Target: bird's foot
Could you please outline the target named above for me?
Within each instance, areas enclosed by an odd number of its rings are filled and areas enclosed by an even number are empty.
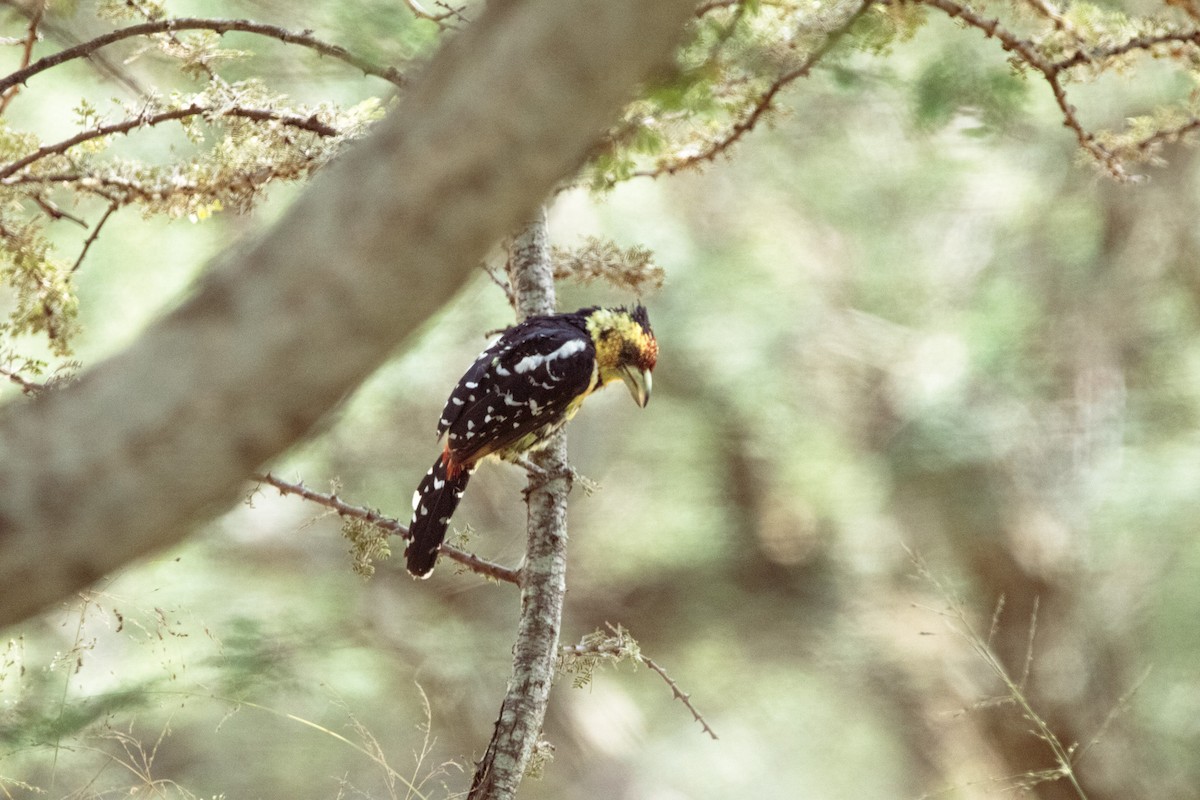
[[[542,488],[555,479],[566,479],[569,488],[578,485],[584,490],[585,494],[590,495],[599,488],[599,484],[583,475],[569,465],[561,469],[549,470],[534,463],[526,456],[522,455],[513,461],[523,467],[527,472],[530,478],[529,484],[523,491],[523,496],[527,502],[532,493]]]

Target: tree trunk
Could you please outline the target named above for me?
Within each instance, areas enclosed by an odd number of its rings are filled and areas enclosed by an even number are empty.
[[[30,401],[15,401],[0,414],[0,625],[13,623],[141,555],[181,540],[195,521],[220,512],[234,501],[247,475],[311,432],[315,425],[458,289],[491,244],[530,216],[558,180],[577,169],[594,139],[629,97],[635,84],[663,61],[693,7],[693,0],[530,0],[491,5],[476,24],[441,50],[390,119],[325,171],[275,228],[259,239],[234,245],[216,260],[192,296],[120,354],[88,371],[77,384]]]

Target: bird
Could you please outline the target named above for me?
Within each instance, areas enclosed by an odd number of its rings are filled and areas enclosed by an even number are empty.
[[[443,450],[414,492],[410,539],[405,551],[407,569],[417,579],[431,576],[451,518],[479,462],[489,456],[527,465],[526,455],[547,445],[551,436],[572,418],[589,395],[614,381],[623,381],[639,407],[646,407],[652,390],[652,372],[657,363],[658,345],[645,308],[639,303],[632,308],[591,306],[573,312],[533,316],[507,329],[475,359],[449,396],[437,424],[438,439],[444,438]]]

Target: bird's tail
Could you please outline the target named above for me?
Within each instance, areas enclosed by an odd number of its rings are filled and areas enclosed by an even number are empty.
[[[454,464],[448,451],[444,451],[422,480],[413,496],[413,514],[410,530],[411,540],[406,549],[407,568],[414,577],[425,578],[431,574],[437,559],[439,547],[444,539],[452,516],[459,503],[472,474],[474,467],[464,467]]]

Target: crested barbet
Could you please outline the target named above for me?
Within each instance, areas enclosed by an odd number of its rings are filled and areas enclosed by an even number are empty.
[[[611,382],[623,381],[640,407],[645,407],[651,394],[651,378],[659,349],[644,306],[638,305],[632,309],[591,307],[568,313],[531,317],[506,331],[477,358],[458,383],[445,404],[436,432],[445,438],[443,450],[414,493],[409,545],[405,552],[409,572],[423,579],[431,574],[451,518],[478,463],[488,455],[511,461],[522,461],[525,454],[546,445],[552,435],[574,416],[587,396]]]

